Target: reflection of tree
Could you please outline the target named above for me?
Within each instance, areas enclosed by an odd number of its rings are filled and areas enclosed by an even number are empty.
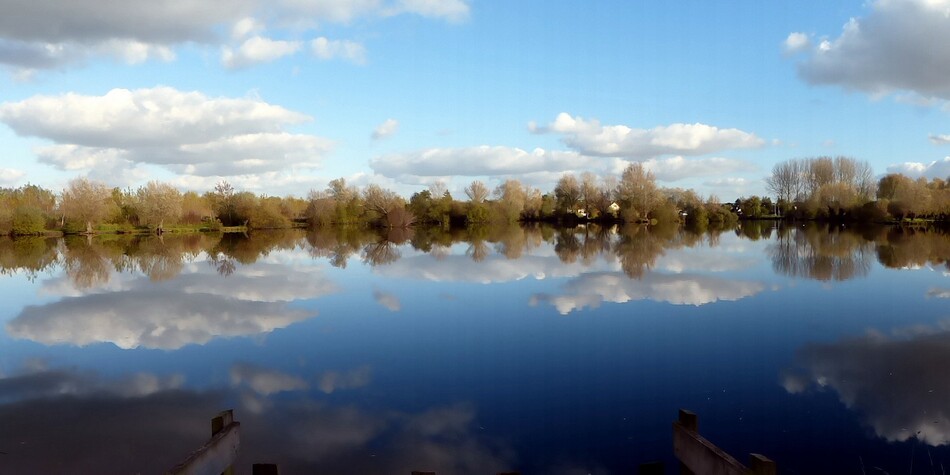
[[[0,275],[12,274],[22,270],[26,272],[32,280],[39,273],[49,268],[58,262],[58,253],[56,248],[58,240],[54,238],[32,237],[12,238],[0,237]]]
[[[771,258],[773,270],[782,274],[794,277],[803,277],[823,281],[835,280],[842,281],[867,275],[871,267],[873,243],[864,240],[859,234],[833,226],[828,227],[815,225],[811,225],[793,230],[784,229],[780,231],[774,243],[767,246],[767,252]]]
[[[302,237],[302,231],[294,229],[279,229],[275,230],[258,231],[249,234],[230,233],[224,234],[219,242],[212,248],[211,253],[220,253],[244,265],[252,264],[260,258],[275,250],[291,250],[296,248]]]
[[[773,221],[753,220],[747,220],[739,223],[735,229],[735,235],[746,238],[750,240],[755,241],[762,239],[770,240],[775,224]]]
[[[490,253],[490,249],[486,242],[489,230],[488,226],[482,225],[475,225],[467,227],[467,239],[469,243],[469,247],[466,251],[466,255],[476,262],[480,262],[486,259]]]
[[[104,254],[105,250],[102,246],[94,242],[92,236],[71,236],[64,239],[63,264],[66,275],[77,289],[88,289],[109,281],[111,267]]]
[[[349,257],[358,253],[365,245],[379,238],[375,232],[356,226],[326,226],[312,228],[307,233],[306,238],[309,245],[308,251],[313,258],[327,258],[332,266],[345,269]]]
[[[950,271],[950,237],[946,233],[933,230],[919,230],[911,228],[896,227],[889,230],[883,240],[877,247],[877,258],[885,266],[895,268],[923,266],[929,264],[934,266],[945,265]]]
[[[361,256],[362,261],[372,266],[386,265],[397,261],[401,256],[397,243],[384,239],[382,239],[374,243],[367,244],[363,249]]]
[[[658,257],[664,253],[665,245],[669,243],[660,233],[656,233],[647,226],[639,225],[627,225],[622,228],[619,241],[615,244],[614,250],[620,262],[622,270],[630,278],[642,278],[646,271],[653,268]]]

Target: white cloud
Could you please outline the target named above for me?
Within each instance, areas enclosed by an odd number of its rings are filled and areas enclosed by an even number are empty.
[[[691,177],[711,176],[757,170],[756,166],[743,160],[717,157],[696,159],[688,159],[681,156],[660,159],[654,158],[641,162],[646,169],[654,173],[657,179],[663,181],[674,181]]]
[[[74,0],[66,3],[55,0],[39,0],[27,2],[16,0],[0,0],[0,63],[24,69],[49,69],[82,62],[88,58],[103,55],[117,57],[133,64],[154,58],[165,60],[174,59],[176,48],[186,44],[205,46],[224,45],[226,38],[222,31],[230,31],[230,39],[237,42],[270,26],[292,33],[307,30],[325,23],[348,23],[363,17],[384,17],[407,14],[455,22],[465,20],[469,14],[469,2],[462,0],[236,0],[224,2],[214,0],[135,2],[105,2],[94,0]],[[341,41],[342,53],[333,54],[352,60],[365,55],[360,44]]]
[[[806,33],[794,32],[789,34],[783,44],[784,49],[787,54],[795,54],[806,50],[811,47],[811,39]]]
[[[929,136],[929,140],[936,145],[943,145],[950,144],[950,134],[935,134]]]
[[[690,305],[699,306],[720,301],[734,301],[754,295],[764,290],[765,286],[761,282],[737,281],[704,275],[680,274],[672,275],[653,273],[648,273],[639,279],[632,279],[621,272],[600,272],[584,274],[566,284],[564,295],[553,295],[540,294],[533,297],[532,302],[548,301],[563,315],[588,307],[595,308],[604,302],[623,303],[633,300],[650,300],[678,305]]]
[[[259,34],[265,30],[264,24],[252,17],[246,17],[234,23],[231,30],[231,38],[235,41],[239,41],[246,38],[251,35]]]
[[[0,104],[0,119],[20,135],[41,137],[57,143],[35,149],[39,160],[65,170],[130,169],[143,164],[159,165],[177,173],[206,176],[217,175],[222,176],[285,170],[289,167],[316,167],[333,144],[322,137],[285,132],[285,127],[309,121],[310,117],[257,99],[245,98],[210,98],[199,92],[184,92],[168,87],[134,90],[114,89],[102,96],[89,96],[70,93],[59,96],[35,96],[21,101]]]
[[[673,154],[682,155],[700,155],[732,149],[757,148],[764,145],[765,141],[753,134],[737,129],[724,129],[700,123],[690,124],[679,123],[647,129],[637,129],[622,125],[603,125],[596,119],[589,120],[562,112],[551,124],[542,127],[530,122],[528,129],[535,133],[555,133],[560,135],[562,140],[567,146],[584,155],[631,158],[629,159],[641,159]]]
[[[587,157],[583,157],[573,152],[549,151],[539,148],[529,152],[518,148],[488,145],[464,148],[435,148],[377,157],[370,161],[370,166],[376,173],[393,178],[404,176],[431,177],[462,176],[499,176],[547,171],[552,172],[589,168],[593,161]]]
[[[254,36],[245,40],[236,51],[226,46],[222,51],[222,62],[228,69],[236,69],[248,67],[257,64],[274,61],[282,57],[294,54],[302,47],[301,41],[293,41],[275,40],[259,36]]]
[[[870,11],[863,17],[850,19],[837,39],[822,41],[799,66],[799,75],[810,84],[833,84],[878,95],[887,94],[898,90],[911,91],[926,97],[950,98],[950,8],[950,4],[945,0],[877,0],[870,4]]]
[[[11,186],[18,183],[21,178],[25,176],[25,172],[17,169],[5,168],[0,168],[0,185],[7,186]]]
[[[372,134],[372,138],[375,140],[379,140],[387,138],[391,136],[397,132],[399,126],[399,122],[395,119],[389,118],[375,128]]]
[[[950,176],[950,155],[941,160],[931,162],[927,164],[919,162],[907,162],[889,165],[886,170],[890,173],[900,173],[913,178],[925,177],[930,178],[939,178],[944,179]]]
[[[710,180],[703,183],[704,185],[714,187],[742,187],[747,186],[751,183],[749,179],[744,178],[740,177],[728,177],[730,178],[725,178]]]
[[[360,43],[348,40],[330,40],[324,37],[318,37],[310,42],[311,49],[314,55],[322,60],[341,59],[357,64],[365,64],[366,60],[366,51],[364,46]]]

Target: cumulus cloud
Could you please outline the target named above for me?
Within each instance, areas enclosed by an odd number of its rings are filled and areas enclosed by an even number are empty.
[[[313,53],[316,57],[323,60],[342,59],[357,64],[365,64],[366,60],[366,51],[364,46],[360,43],[348,40],[331,40],[324,37],[318,37],[310,42],[310,46]]]
[[[794,32],[789,34],[783,44],[784,49],[787,54],[795,54],[806,50],[811,47],[811,39],[806,33]]]
[[[390,178],[397,178],[406,176],[427,177],[466,176],[499,176],[540,172],[557,172],[583,168],[592,161],[573,152],[549,151],[539,148],[529,152],[519,148],[486,145],[466,148],[434,148],[373,158],[370,162],[370,167],[377,173]]]
[[[901,90],[929,97],[950,98],[950,5],[944,0],[876,0],[870,4],[870,11],[863,17],[851,19],[844,27],[838,38],[821,41],[798,67],[799,75],[810,84],[831,84],[879,95]]]
[[[913,162],[906,162],[898,164],[894,164],[887,167],[888,173],[900,173],[913,178],[925,177],[928,178],[939,178],[944,179],[950,175],[950,155],[941,160],[935,161],[929,163]]]
[[[469,2],[462,0],[369,0],[349,1],[327,0],[239,0],[226,2],[199,0],[185,3],[168,1],[146,2],[103,2],[92,0],[77,0],[64,3],[53,0],[22,1],[16,0],[0,0],[0,9],[4,14],[0,20],[0,63],[19,68],[44,69],[79,63],[90,57],[105,55],[135,64],[153,58],[169,60],[174,58],[176,48],[186,44],[210,46],[224,45],[228,39],[221,34],[222,30],[231,32],[230,41],[238,41],[261,32],[268,26],[283,29],[291,33],[305,31],[325,23],[348,23],[363,17],[385,17],[408,14],[454,22],[462,21],[469,16]],[[345,42],[327,43],[334,55],[352,59],[366,55],[358,43]],[[286,52],[290,45],[264,44],[258,41],[256,55],[273,58],[280,51]],[[242,46],[223,64],[239,68],[240,60],[254,57],[251,46],[241,55]],[[266,25],[260,18],[266,18],[270,24]],[[244,62],[246,66],[260,61]]]
[[[148,164],[161,166],[178,173],[205,176],[277,171],[291,167],[315,167],[333,145],[329,140],[321,137],[285,132],[283,128],[312,120],[308,116],[253,98],[210,98],[199,92],[184,92],[168,87],[134,90],[114,89],[101,96],[90,96],[71,93],[58,96],[36,96],[20,101],[0,104],[0,119],[20,135],[40,137],[53,141],[54,145],[38,147],[36,151],[39,160],[65,170],[94,170],[101,167],[128,168]]]
[[[935,134],[929,136],[929,140],[936,145],[943,145],[950,144],[950,134]]]
[[[387,138],[391,136],[397,132],[399,126],[399,122],[395,119],[389,118],[375,128],[372,134],[372,138],[375,140],[379,140]]]
[[[235,50],[225,46],[222,52],[222,62],[227,68],[234,69],[242,68],[265,62],[270,62],[295,53],[301,48],[301,41],[276,40],[259,36],[254,36],[247,39]]]
[[[535,133],[554,133],[560,135],[563,142],[572,149],[584,155],[641,159],[673,154],[680,155],[700,155],[732,149],[759,148],[765,144],[764,140],[751,133],[732,128],[724,129],[700,123],[690,124],[679,123],[647,129],[638,129],[623,125],[602,125],[598,120],[572,116],[567,113],[560,113],[553,122],[546,126],[539,126],[533,123],[529,124],[529,130]]]
[[[720,301],[734,301],[754,295],[764,290],[764,285],[760,282],[730,280],[711,276],[694,274],[677,274],[673,275],[649,273],[638,279],[632,279],[621,272],[598,272],[584,274],[566,283],[564,293],[560,295],[539,294],[532,297],[532,303],[549,302],[556,308],[558,312],[565,315],[585,307],[596,308],[603,302],[624,303],[633,300],[650,300],[678,305],[690,305],[699,306]]]
[[[799,351],[797,367],[787,371],[784,380],[793,382],[784,386],[793,393],[811,388],[835,390],[842,403],[859,414],[877,435],[890,441],[905,441],[913,438],[933,446],[950,444],[950,404],[947,397],[950,387],[942,362],[950,358],[950,326],[945,322],[932,327],[919,327],[902,330],[890,335],[872,332],[860,337],[830,343],[810,344]]]

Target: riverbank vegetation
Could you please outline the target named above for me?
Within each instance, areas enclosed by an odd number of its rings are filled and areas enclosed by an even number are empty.
[[[914,179],[898,174],[888,174],[876,180],[869,165],[848,157],[822,157],[790,160],[776,165],[765,182],[773,197],[741,197],[725,204],[715,196],[703,197],[692,190],[658,187],[654,175],[639,163],[630,164],[619,176],[598,177],[591,173],[562,175],[553,189],[546,192],[510,178],[492,189],[477,179],[464,188],[464,197],[454,197],[443,183],[436,183],[406,198],[373,183],[359,189],[342,178],[331,181],[324,190],[313,190],[306,198],[266,196],[238,190],[224,180],[205,193],[182,192],[170,184],[153,181],[136,189],[122,189],[84,178],[73,179],[60,193],[30,184],[15,188],[0,188],[0,235],[199,232],[203,231],[242,232],[252,229],[277,229],[347,225],[366,227],[401,228],[425,224],[445,227],[524,222],[545,222],[569,225],[591,222],[603,224],[642,223],[679,223],[696,228],[733,223],[741,219],[776,219],[911,223],[950,220],[950,179]]]

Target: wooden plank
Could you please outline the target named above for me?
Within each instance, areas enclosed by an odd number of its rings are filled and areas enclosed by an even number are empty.
[[[240,422],[232,422],[222,428],[203,446],[193,453],[184,461],[167,473],[170,475],[218,475],[227,471],[236,458],[240,444]]]
[[[697,433],[685,427],[677,420],[673,425],[673,437],[674,453],[684,467],[693,473],[707,475],[748,475],[748,469],[731,456]]]

